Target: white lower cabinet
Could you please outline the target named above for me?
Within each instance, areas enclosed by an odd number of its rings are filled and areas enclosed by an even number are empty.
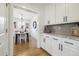
[[[47,49],[45,47],[46,44],[45,39],[45,38],[42,34],[41,39],[41,46],[43,49]]]
[[[50,55],[52,51],[51,52],[52,46],[51,48],[52,44],[51,46],[52,40],[51,42],[51,37],[50,36],[46,38],[46,50]]]
[[[72,40],[64,39],[62,43],[62,47],[60,48],[62,48],[61,55],[64,56],[79,56],[79,49],[78,51],[79,47],[79,42]]]
[[[44,46],[43,46],[46,51],[50,54],[51,50],[51,46],[50,42],[51,44],[51,40],[50,36],[46,36],[48,35],[44,36],[43,41],[44,45],[43,43]]]
[[[63,50],[61,51],[61,55],[64,56],[79,56],[79,50],[73,48],[66,45],[63,45]]]
[[[52,49],[51,48],[52,52],[52,55],[56,55],[57,56],[61,54],[59,54],[60,50],[59,52],[60,46],[59,48],[60,42],[59,44],[59,39],[53,37],[52,40],[52,47],[51,45]]]
[[[49,45],[49,38],[45,37],[45,49],[48,53]]]
[[[49,36],[45,35],[44,34],[44,38],[43,36],[41,42],[41,47],[51,55],[56,56],[79,56],[79,42],[71,39],[61,38],[53,36],[47,35]]]
[[[50,54],[51,54],[52,50],[50,49],[52,49],[51,45],[52,41],[51,37],[46,35],[42,35],[44,36],[41,36],[41,47]]]

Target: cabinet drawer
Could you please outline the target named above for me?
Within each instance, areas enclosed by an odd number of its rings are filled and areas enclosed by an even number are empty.
[[[77,49],[79,49],[79,41],[77,41],[70,39],[66,39],[68,40],[64,40],[64,44],[74,48]]]

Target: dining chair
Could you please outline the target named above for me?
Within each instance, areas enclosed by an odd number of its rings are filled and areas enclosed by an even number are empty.
[[[27,36],[26,33],[20,33],[20,43],[21,45],[23,39],[24,40],[26,44],[26,40]]]

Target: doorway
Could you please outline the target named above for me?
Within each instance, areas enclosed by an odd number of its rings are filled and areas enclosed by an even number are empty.
[[[39,31],[38,19],[37,21],[38,17],[38,14],[37,13],[28,11],[23,9],[19,7],[17,8],[18,7],[14,7],[13,10],[13,23],[14,27],[13,25],[14,28],[13,33],[14,33],[13,37],[14,45],[13,43],[14,47],[14,52],[13,52],[15,56],[23,56],[21,55],[26,56],[32,56],[43,55],[47,55],[47,53],[41,49],[39,47],[38,49],[39,43],[38,44],[39,35],[38,37]],[[29,33],[27,34],[24,33],[24,34],[25,36],[25,38],[22,38],[21,35],[23,31],[24,32],[25,32],[26,30],[26,33]],[[20,37],[22,39],[27,39],[25,40],[21,40],[21,43],[20,41]],[[21,29],[22,31],[21,33]],[[17,39],[17,43],[16,41]]]
[[[14,27],[13,25],[14,29],[13,28],[14,32],[13,30],[14,36],[13,34],[14,38],[13,36],[14,42],[14,55],[19,55],[19,54],[24,52],[22,51],[26,52],[24,51],[28,51],[26,50],[32,47],[33,48],[34,47],[32,43],[32,40],[35,40],[33,39],[31,39],[31,29],[30,31],[31,27],[31,20],[33,16],[32,13],[22,9],[18,8],[15,8],[14,6],[13,11],[13,23]],[[36,41],[35,43],[37,43]]]
[[[0,56],[7,56],[9,55],[14,56],[12,55],[17,56],[32,56],[43,55],[47,55],[46,52],[45,52],[41,49],[37,47],[39,47],[38,42],[38,38],[39,40],[38,36],[38,32],[39,34],[38,29],[39,29],[38,26],[38,22],[36,22],[38,17],[37,16],[38,13],[36,12],[34,12],[30,10],[30,11],[24,8],[16,6],[12,4],[7,4],[4,3],[0,4]],[[23,37],[21,37],[21,36],[22,33],[22,36],[25,36]],[[27,40],[24,40],[25,39]]]

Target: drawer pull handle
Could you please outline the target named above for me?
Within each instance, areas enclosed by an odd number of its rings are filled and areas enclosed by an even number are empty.
[[[60,43],[59,45],[59,51],[60,49]]]
[[[58,40],[59,39],[53,38],[54,40]]]
[[[63,51],[63,45],[61,45],[61,51]]]
[[[73,43],[69,42],[65,42],[67,41],[63,42],[69,44],[73,45]]]

